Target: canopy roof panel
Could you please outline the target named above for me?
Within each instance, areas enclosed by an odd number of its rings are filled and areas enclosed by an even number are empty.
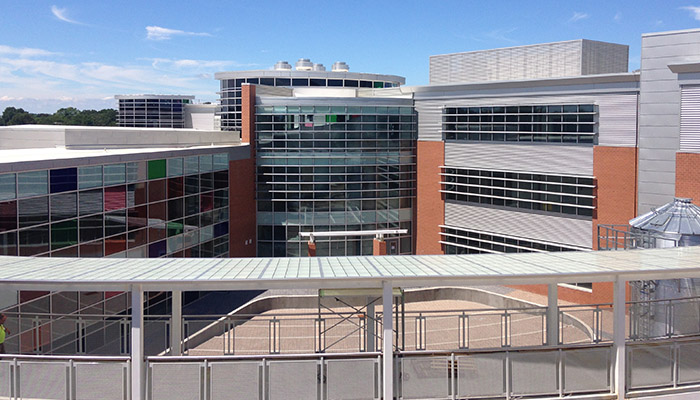
[[[0,284],[21,288],[40,288],[46,290],[127,290],[133,285],[140,285],[146,290],[237,290],[241,289],[379,287],[382,281],[391,281],[395,286],[514,284],[594,282],[598,281],[662,279],[685,277],[700,277],[700,247],[693,247],[616,251],[503,254],[334,257],[296,258],[164,259],[117,259],[0,257]]]

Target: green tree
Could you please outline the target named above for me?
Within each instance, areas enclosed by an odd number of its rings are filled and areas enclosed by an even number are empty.
[[[19,125],[34,124],[36,123],[33,116],[31,114],[25,112],[25,113],[15,113],[7,124],[8,125]]]

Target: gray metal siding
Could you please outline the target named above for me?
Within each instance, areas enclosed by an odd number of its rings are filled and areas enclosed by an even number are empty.
[[[467,97],[456,99],[415,100],[415,107],[418,114],[418,140],[438,141],[442,139],[442,111],[444,107],[454,106],[458,107],[471,106],[513,105],[562,104],[597,104],[599,109],[599,144],[606,146],[623,146],[632,147],[636,146],[637,128],[637,93],[616,93],[609,94],[568,95],[548,96]]]
[[[537,144],[462,143],[452,142],[447,142],[445,146],[445,166],[487,169],[554,173],[593,176],[593,148],[584,146],[543,145]]]
[[[585,40],[574,40],[569,41],[458,53],[430,56],[430,85],[455,83],[545,78],[578,76],[588,74],[598,74],[627,72],[629,47],[625,45]]]
[[[592,248],[592,221],[539,214],[476,206],[446,202],[445,207],[445,225],[520,237],[536,241],[545,241],[588,248]]]
[[[682,88],[681,101],[681,117],[680,140],[680,151],[685,152],[700,152],[700,86],[685,86]]]
[[[680,149],[680,122],[681,94],[677,75],[668,68],[669,64],[687,62],[688,55],[700,54],[700,31],[691,31],[644,35],[642,39],[642,50],[640,88],[640,104],[638,180],[638,209],[641,214],[653,207],[658,207],[672,200],[675,193],[675,153]]]

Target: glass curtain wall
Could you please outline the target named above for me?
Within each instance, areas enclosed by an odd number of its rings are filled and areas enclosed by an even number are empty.
[[[394,238],[398,254],[412,254],[412,221],[415,192],[416,115],[412,106],[287,105],[279,106],[258,105],[256,109],[257,161],[258,255],[279,257],[307,256],[307,239],[301,239],[299,232],[350,231],[405,228],[410,233]],[[372,255],[372,236],[317,238],[317,256]]]

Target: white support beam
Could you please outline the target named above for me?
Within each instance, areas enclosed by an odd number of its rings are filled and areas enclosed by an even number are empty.
[[[181,347],[182,339],[182,292],[178,290],[173,290],[171,298],[172,305],[170,331],[170,347],[172,356],[182,356],[182,345]]]
[[[625,322],[626,310],[626,281],[622,279],[618,279],[614,282],[613,301],[613,339],[614,363],[614,392],[619,400],[625,400],[626,376],[626,345],[625,347],[626,335],[625,330],[626,326]]]
[[[547,345],[553,346],[559,344],[559,319],[558,296],[558,284],[548,284],[548,299],[546,315],[546,341]]]
[[[393,379],[394,375],[393,368],[393,306],[393,294],[391,282],[382,281],[383,293],[383,312],[382,316],[383,332],[382,338],[383,340],[382,348],[383,352],[383,399],[388,400],[393,400]]]
[[[144,358],[143,339],[143,324],[144,320],[143,316],[144,312],[143,306],[144,300],[143,288],[139,285],[133,285],[131,288],[131,349],[130,353],[131,357],[131,400],[145,400],[146,375]]]
[[[366,298],[367,306],[367,311],[365,320],[366,322],[366,339],[367,337],[366,350],[368,352],[374,352],[376,348],[375,345],[376,341],[375,328],[375,298],[368,297]]]

